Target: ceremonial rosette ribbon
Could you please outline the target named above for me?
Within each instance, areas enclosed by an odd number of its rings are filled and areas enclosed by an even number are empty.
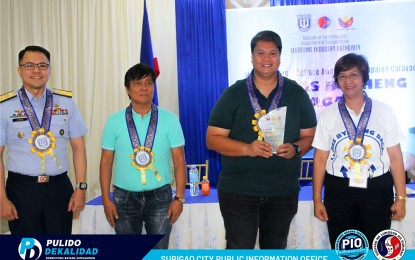
[[[266,115],[266,110],[262,110],[258,113],[255,113],[254,116],[257,119],[252,120],[252,124],[254,125],[253,130],[257,132],[258,132],[258,140],[263,140],[263,133],[259,126],[258,127],[258,123],[260,119],[261,118]]]
[[[338,102],[338,107],[345,127],[349,137],[349,142],[344,148],[345,153],[344,160],[350,163],[350,169],[354,169],[357,174],[357,179],[360,183],[362,177],[364,178],[362,170],[364,169],[360,166],[366,165],[367,160],[371,158],[370,148],[371,149],[370,143],[365,145],[363,143],[364,134],[370,118],[372,106],[372,102],[370,98],[364,93],[364,99],[365,103],[363,111],[357,126],[354,123],[348,111],[345,104],[344,97]]]
[[[134,154],[129,155],[132,160],[131,165],[135,166],[136,170],[140,170],[141,172],[141,180],[144,186],[145,184],[146,186],[146,177],[145,172],[147,169],[151,169],[155,174],[156,179],[160,182],[162,178],[156,169],[152,164],[154,161],[154,152],[151,151],[151,149],[143,146],[139,147],[141,148],[133,148]]]
[[[55,155],[53,150],[56,146],[55,141],[56,143],[56,139],[55,137],[51,131],[45,132],[44,128],[40,128],[40,129],[32,131],[31,136],[32,134],[32,138],[29,138],[28,141],[29,144],[32,144],[32,148],[29,150],[33,153],[37,153],[37,154],[41,159],[41,172],[45,172],[45,159],[46,155],[51,156],[58,165],[58,161]]]
[[[263,133],[258,125],[259,119],[267,114],[267,110],[261,108],[257,97],[254,90],[253,69],[246,81],[247,90],[254,113],[254,117],[257,118],[252,120],[253,130],[258,133],[258,140],[263,140]],[[284,79],[281,73],[277,70],[278,81],[276,86],[277,90],[274,96],[268,109],[269,112],[277,108],[280,102],[282,96],[284,84]]]
[[[141,181],[143,185],[147,184],[146,170],[149,169],[153,171],[158,182],[162,180],[161,175],[153,165],[152,163],[155,161],[154,156],[154,151],[153,153],[152,148],[154,141],[157,127],[158,117],[158,109],[156,105],[152,103],[151,110],[151,115],[144,146],[141,145],[140,139],[137,132],[136,126],[133,119],[132,112],[132,103],[127,108],[125,113],[127,126],[133,151],[134,153],[129,155],[132,160],[131,165],[137,169],[141,174]]]
[[[20,101],[33,131],[32,131],[31,135],[32,137],[28,139],[28,143],[33,145],[30,149],[31,153],[36,153],[40,157],[41,163],[41,173],[44,173],[46,169],[46,155],[51,156],[59,169],[62,169],[58,162],[58,160],[53,150],[56,146],[56,139],[52,131],[50,131],[50,127],[52,118],[53,98],[51,91],[45,89],[46,99],[42,119],[42,123],[40,124],[37,117],[32,105],[23,87],[21,87],[18,92],[19,98]]]
[[[371,156],[370,150],[371,148],[370,144],[363,145],[360,138],[356,138],[356,144],[351,140],[349,140],[348,145],[343,149],[346,153],[345,157],[344,157],[347,162],[349,162],[351,166],[355,166],[356,163],[362,164],[366,164],[367,162],[367,158],[368,160]]]

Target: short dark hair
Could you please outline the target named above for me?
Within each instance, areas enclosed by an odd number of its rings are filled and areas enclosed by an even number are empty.
[[[253,53],[258,41],[269,41],[274,42],[279,51],[280,55],[281,54],[282,48],[282,42],[280,36],[276,33],[272,31],[266,30],[264,31],[259,32],[252,38],[251,43],[251,53]]]
[[[341,72],[349,70],[355,67],[358,69],[362,77],[363,85],[366,85],[369,79],[369,65],[367,60],[365,56],[356,54],[354,53],[350,53],[343,56],[336,62],[334,70],[334,78],[337,85],[338,85],[338,77]]]
[[[149,65],[142,63],[138,63],[132,67],[127,71],[125,75],[124,85],[127,89],[128,88],[130,87],[130,83],[132,80],[136,80],[141,79],[150,75],[152,79],[153,83],[154,83],[156,79],[156,75],[153,69]]]
[[[32,52],[40,52],[44,54],[47,58],[50,63],[50,52],[44,48],[39,46],[31,45],[32,46],[28,46],[24,49],[19,52],[18,59],[19,64],[23,59],[24,55],[27,51]]]

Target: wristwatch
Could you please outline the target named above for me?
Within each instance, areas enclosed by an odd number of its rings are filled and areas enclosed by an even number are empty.
[[[184,197],[180,197],[174,196],[174,200],[178,200],[179,201],[183,204],[185,203],[185,198]]]
[[[301,147],[299,145],[292,143],[292,144],[294,148],[295,156],[298,157],[300,155],[301,151]]]
[[[76,188],[79,188],[81,190],[86,190],[87,188],[87,183],[83,182],[79,183],[77,183],[76,186]]]

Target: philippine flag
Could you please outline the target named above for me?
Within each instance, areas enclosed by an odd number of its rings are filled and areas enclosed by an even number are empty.
[[[152,44],[149,24],[148,17],[148,15],[146,7],[146,1],[144,1],[144,13],[143,18],[142,33],[141,44],[140,59],[140,63],[144,63],[150,65],[154,70],[157,77],[160,73],[157,58],[153,56]],[[158,105],[157,87],[155,82],[154,88],[153,103],[157,105]]]

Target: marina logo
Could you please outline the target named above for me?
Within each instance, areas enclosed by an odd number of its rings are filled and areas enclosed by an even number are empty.
[[[310,30],[311,26],[311,14],[305,14],[303,15],[297,15],[297,21],[298,29],[303,32],[306,32]]]
[[[330,27],[331,23],[331,19],[329,17],[325,16],[321,16],[318,20],[318,26],[322,29],[326,29]]]
[[[338,18],[338,22],[341,27],[343,28],[347,28],[351,27],[354,21],[353,17],[344,17],[342,18]]]
[[[385,230],[378,233],[375,238],[372,244],[373,253],[379,260],[381,259],[383,260],[388,259],[399,260],[404,255],[406,248],[406,243],[403,235],[396,231],[391,229]]]
[[[42,247],[39,241],[33,238],[22,238],[18,248],[18,252],[21,258],[21,259],[26,260],[39,259],[42,253]]]

